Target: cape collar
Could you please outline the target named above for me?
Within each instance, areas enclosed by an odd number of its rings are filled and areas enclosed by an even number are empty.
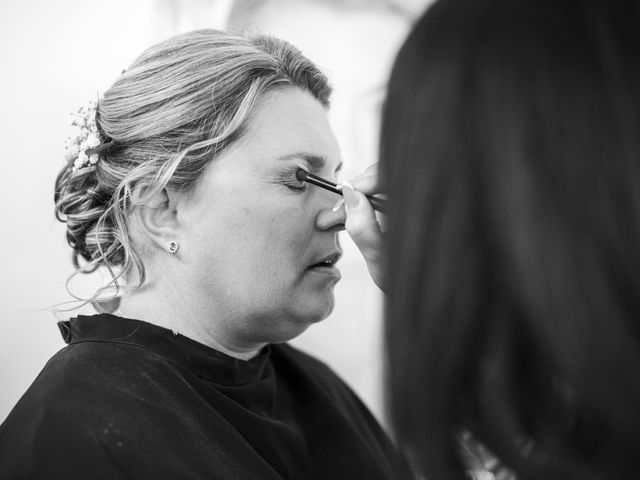
[[[71,345],[84,342],[109,342],[139,346],[166,358],[178,364],[198,376],[221,385],[238,386],[253,383],[265,378],[269,373],[271,350],[269,346],[264,347],[258,355],[247,361],[232,357],[180,334],[174,334],[171,330],[140,320],[123,318],[110,314],[98,314],[91,316],[80,315],[67,321],[57,322],[64,341]]]

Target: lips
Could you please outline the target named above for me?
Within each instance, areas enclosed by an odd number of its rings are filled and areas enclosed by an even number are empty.
[[[342,252],[339,251],[332,253],[320,258],[316,263],[312,264],[309,268],[331,268],[335,267],[335,265],[340,259],[342,255]]]

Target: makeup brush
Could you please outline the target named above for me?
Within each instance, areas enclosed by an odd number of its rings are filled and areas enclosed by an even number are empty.
[[[296,172],[296,178],[300,181],[305,181],[309,183],[322,188],[339,195],[343,195],[341,189],[337,187],[337,184],[323,178],[310,173],[300,167]],[[373,208],[381,213],[385,213],[386,209],[386,202],[384,199],[370,195],[365,195]]]

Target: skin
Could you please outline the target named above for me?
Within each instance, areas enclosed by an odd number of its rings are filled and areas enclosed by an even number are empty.
[[[131,318],[140,318],[166,327],[239,358],[249,358],[267,343],[287,341],[330,314],[334,303],[333,289],[340,277],[338,268],[313,266],[331,254],[340,255],[338,232],[344,228],[345,210],[332,211],[337,196],[296,180],[295,171],[300,167],[334,181],[341,163],[339,147],[330,128],[324,107],[308,93],[293,87],[265,93],[251,114],[244,135],[211,162],[195,190],[189,193],[163,191],[138,213],[136,230],[156,245],[144,261],[148,272],[145,286],[123,297],[120,313]],[[167,246],[172,239],[181,243],[177,255],[168,254]]]
[[[342,189],[344,200],[343,208],[346,214],[345,226],[348,233],[363,256],[372,279],[380,289],[384,290],[382,270],[382,230],[375,213],[364,193],[369,194],[379,193],[378,182],[378,165],[374,164],[356,177],[343,183]]]

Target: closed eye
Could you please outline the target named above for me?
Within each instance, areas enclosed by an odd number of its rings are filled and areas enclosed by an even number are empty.
[[[283,184],[289,188],[289,189],[301,191],[305,190],[307,185],[306,182],[295,181],[297,182],[295,184],[291,183],[285,183]]]
[[[282,172],[281,172],[279,180],[281,184],[285,185],[288,189],[293,190],[299,192],[306,190],[307,184],[308,183],[303,180],[298,179],[296,175],[299,169],[304,169],[303,167],[296,165],[292,165],[291,167]]]

